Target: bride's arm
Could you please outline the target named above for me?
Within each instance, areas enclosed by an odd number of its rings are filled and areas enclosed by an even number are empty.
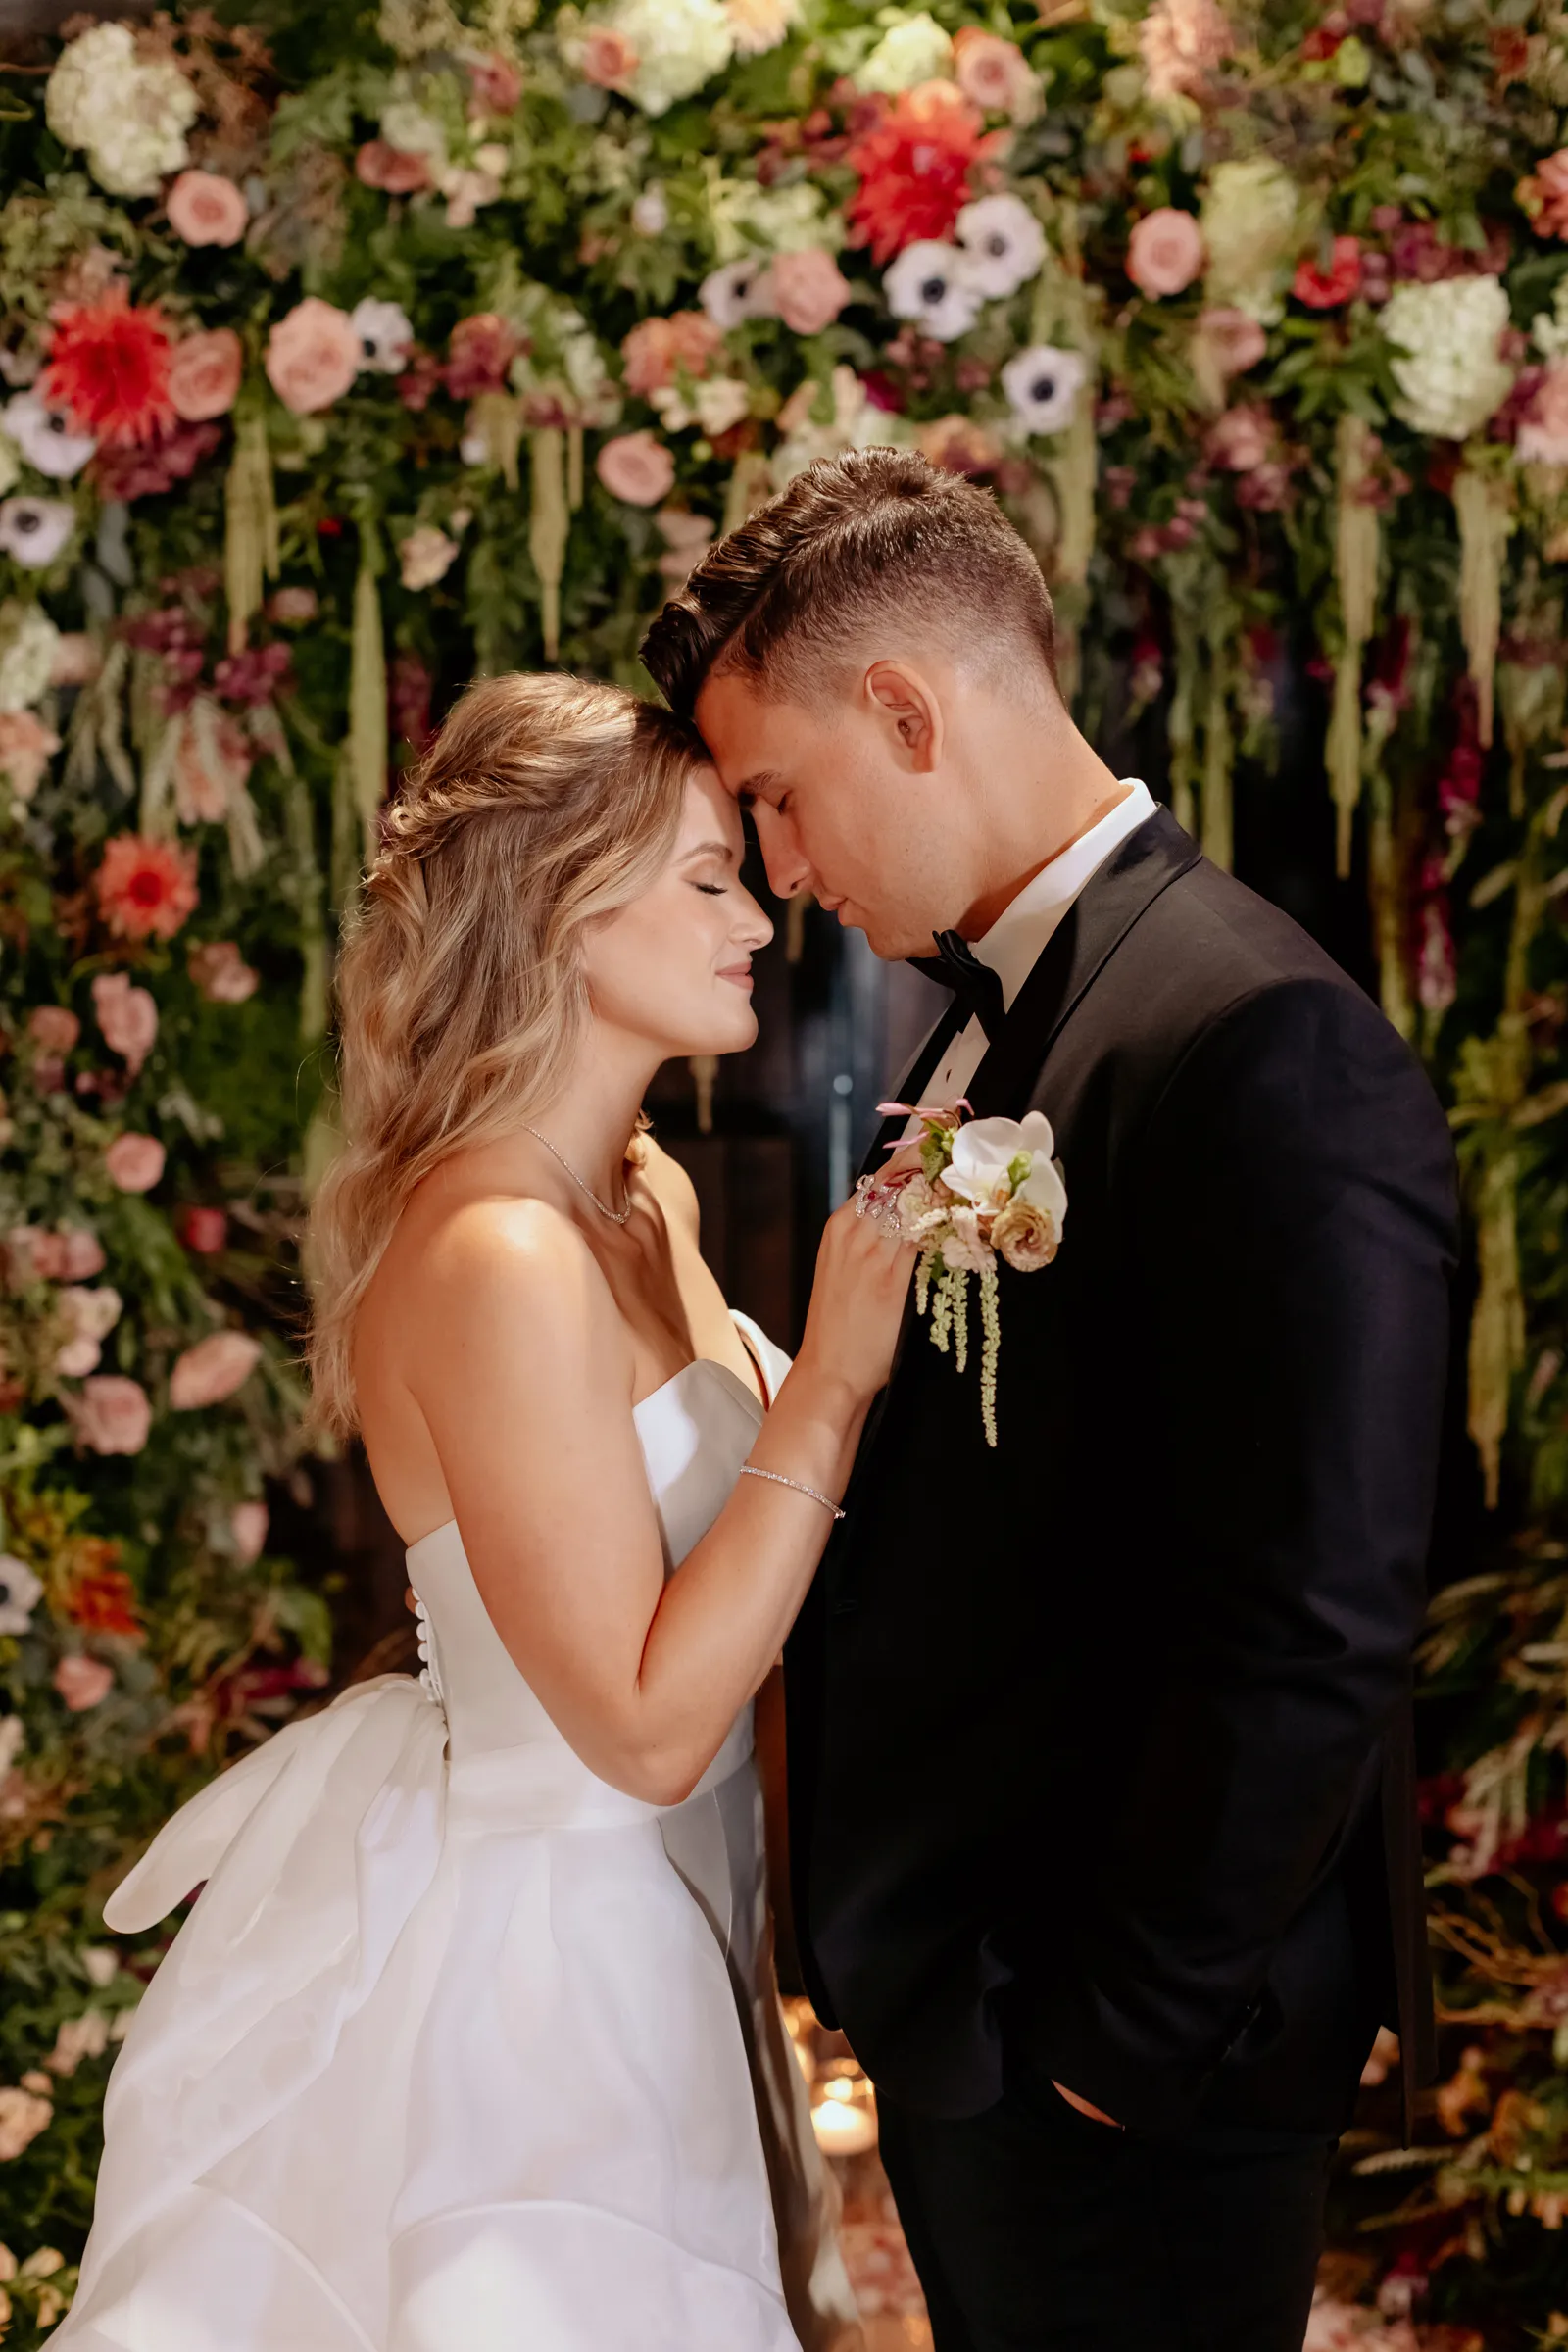
[[[497,1634],[564,1737],[599,1777],[653,1803],[674,1803],[689,1793],[776,1657],[818,1563],[832,1521],[822,1503],[773,1481],[743,1477],[717,1520],[666,1584],[659,1528],[631,1410],[631,1353],[622,1323],[592,1255],[571,1224],[539,1202],[476,1204],[452,1220],[421,1268],[417,1346],[407,1382],[430,1428],[470,1566]],[[913,1255],[844,1210],[828,1225],[805,1342],[753,1450],[754,1463],[838,1498],[846,1483],[867,1405],[888,1375]]]

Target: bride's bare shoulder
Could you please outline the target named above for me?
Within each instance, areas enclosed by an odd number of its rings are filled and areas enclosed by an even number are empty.
[[[415,1194],[398,1225],[365,1301],[367,1336],[389,1306],[402,1333],[417,1333],[421,1348],[447,1337],[461,1347],[484,1345],[525,1329],[543,1346],[567,1339],[613,1350],[622,1341],[620,1320],[602,1271],[578,1227],[561,1208],[541,1199],[431,1185]]]
[[[693,1181],[682,1164],[658,1144],[650,1132],[637,1139],[641,1156],[639,1173],[667,1218],[680,1223],[696,1238],[699,1225],[699,1198]]]

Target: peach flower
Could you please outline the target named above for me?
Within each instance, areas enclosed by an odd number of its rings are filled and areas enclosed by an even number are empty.
[[[112,837],[106,844],[94,884],[102,914],[109,929],[118,936],[140,940],[153,935],[166,940],[177,931],[199,904],[194,857],[168,841],[128,834]]]
[[[1518,428],[1517,447],[1521,460],[1556,466],[1568,466],[1568,360],[1560,358],[1549,366],[1530,402]]]
[[[318,612],[319,601],[316,590],[307,585],[283,586],[274,592],[267,608],[270,617],[279,625],[300,625],[316,619]]]
[[[1228,378],[1250,368],[1265,355],[1267,334],[1261,324],[1245,311],[1223,305],[1202,311],[1198,321],[1196,333],[1220,377]]]
[[[1041,83],[1020,50],[1012,41],[973,25],[960,28],[954,40],[955,73],[960,90],[985,113],[1004,114],[1018,124],[1030,121],[1039,110]]]
[[[259,974],[243,960],[237,945],[232,940],[200,943],[189,951],[187,964],[192,980],[204,998],[213,1003],[235,1004],[248,1001],[259,985]]]
[[[768,272],[774,308],[785,324],[800,335],[812,335],[822,331],[835,320],[851,298],[852,290],[831,255],[823,248],[811,248],[778,255]]]
[[[309,295],[270,328],[265,365],[268,377],[285,406],[296,414],[313,414],[328,407],[350,389],[357,375],[362,356],[361,342],[347,314],[319,298]]]
[[[55,1239],[59,1245],[62,1280],[74,1283],[90,1280],[103,1271],[107,1261],[102,1245],[91,1231],[83,1227],[62,1227]]]
[[[626,334],[621,349],[627,390],[645,398],[655,391],[673,387],[679,374],[700,380],[723,350],[722,335],[703,311],[688,311],[644,320]]]
[[[265,1545],[269,1529],[270,1515],[268,1504],[259,1500],[245,1500],[232,1506],[229,1516],[229,1526],[235,1553],[242,1565],[249,1566],[259,1557]]]
[[[1228,470],[1240,473],[1253,471],[1267,461],[1272,443],[1272,421],[1268,411],[1262,407],[1248,405],[1232,409],[1216,420],[1207,433],[1205,448],[1211,462]]]
[[[0,768],[16,801],[25,805],[30,803],[47,769],[49,760],[61,747],[61,739],[31,710],[0,711]]]
[[[495,51],[467,60],[473,103],[480,112],[490,115],[504,115],[512,113],[520,101],[523,88],[523,75],[512,61]]]
[[[106,1663],[78,1653],[64,1656],[57,1665],[53,1679],[54,1689],[72,1712],[83,1712],[100,1704],[114,1687],[114,1673]]]
[[[638,52],[623,33],[609,25],[599,24],[586,28],[576,61],[585,79],[596,86],[612,90],[624,90],[636,74],[640,61]]]
[[[595,465],[599,480],[614,496],[634,506],[656,506],[668,493],[676,476],[671,451],[647,429],[613,438],[602,446]]]
[[[1139,220],[1131,233],[1126,262],[1127,273],[1146,296],[1159,298],[1180,293],[1193,283],[1204,265],[1203,235],[1194,215],[1172,207],[1161,207]]]
[[[79,1041],[81,1024],[76,1015],[67,1007],[56,1005],[40,1005],[29,1014],[26,1026],[28,1035],[42,1052],[63,1056],[72,1052]]]
[[[399,150],[380,138],[364,143],[356,155],[356,175],[364,185],[391,194],[409,194],[431,185],[429,160],[418,152]]]
[[[79,687],[97,676],[101,667],[101,652],[96,640],[85,632],[62,632],[56,639],[49,682],[58,687]]]
[[[191,1410],[222,1402],[234,1394],[251,1374],[262,1352],[258,1342],[244,1333],[224,1329],[196,1344],[177,1358],[170,1380],[170,1403],[173,1410]]]
[[[124,1059],[131,1077],[137,1076],[158,1035],[159,1015],[155,1000],[147,990],[133,985],[126,973],[103,973],[93,979],[91,990],[98,1025],[110,1049]]]
[[[168,218],[174,232],[189,246],[234,246],[244,234],[249,215],[244,195],[231,179],[203,171],[189,170],[181,172],[171,187],[167,201]]]
[[[116,1137],[105,1153],[105,1167],[112,1183],[122,1193],[143,1194],[155,1187],[163,1175],[167,1155],[165,1148],[157,1139],[131,1131],[126,1131]]]
[[[84,1380],[79,1396],[72,1400],[72,1415],[78,1441],[102,1455],[133,1455],[143,1450],[151,1429],[152,1407],[146,1392],[137,1381],[122,1375],[94,1375]]]
[[[238,333],[227,327],[189,334],[174,346],[170,368],[170,398],[178,416],[189,422],[209,420],[227,414],[233,407],[243,372],[243,349]]]
[[[917,427],[916,445],[931,464],[944,470],[967,477],[991,471],[999,463],[1003,451],[988,431],[974,418],[956,413]]]

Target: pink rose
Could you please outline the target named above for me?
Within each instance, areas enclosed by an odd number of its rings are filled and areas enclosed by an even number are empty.
[[[585,79],[596,86],[613,90],[623,90],[636,73],[640,61],[636,50],[624,34],[608,25],[600,24],[587,27],[578,54],[577,62]]]
[[[1205,448],[1211,462],[1228,470],[1240,473],[1250,472],[1262,466],[1269,457],[1272,441],[1272,420],[1266,408],[1250,405],[1234,408],[1215,420],[1206,437]]]
[[[57,1665],[53,1679],[54,1688],[68,1708],[74,1712],[85,1711],[101,1703],[114,1687],[114,1673],[106,1663],[78,1653],[64,1656]]]
[[[246,1500],[233,1505],[229,1517],[230,1531],[236,1555],[242,1565],[249,1566],[260,1556],[267,1539],[270,1517],[268,1505],[260,1500]]]
[[[125,1060],[130,1076],[138,1074],[158,1035],[159,1017],[156,1002],[147,990],[134,986],[124,972],[99,974],[92,982],[92,994],[97,1021],[108,1047]]]
[[[314,295],[306,298],[270,329],[265,365],[268,377],[285,406],[296,414],[312,414],[328,407],[352,387],[359,370],[363,347],[347,314]]]
[[[104,1250],[95,1234],[83,1227],[63,1227],[56,1238],[60,1249],[62,1281],[80,1283],[91,1279],[103,1270],[107,1262]]]
[[[626,388],[641,397],[674,386],[681,375],[701,380],[724,351],[722,333],[702,311],[687,311],[643,320],[628,332],[621,344]]]
[[[1201,312],[1196,331],[1219,375],[1225,379],[1250,369],[1265,355],[1266,335],[1263,326],[1247,313],[1230,307],[1214,307]]]
[[[1013,42],[974,26],[964,26],[954,36],[955,71],[959,89],[984,113],[1004,114],[1018,123],[1029,120],[1039,108],[1041,83],[1023,54]]]
[[[361,145],[356,158],[356,175],[363,184],[389,194],[406,194],[430,186],[430,172],[427,159],[422,154],[395,149],[382,139],[376,139]]]
[[[1144,294],[1155,299],[1180,293],[1195,281],[1203,267],[1204,249],[1199,221],[1191,213],[1164,206],[1145,216],[1135,224],[1129,243],[1126,264],[1127,273]]]
[[[63,1279],[64,1254],[58,1235],[38,1227],[20,1225],[8,1230],[5,1237],[6,1279],[13,1289],[20,1289],[38,1281]]]
[[[168,193],[167,212],[171,226],[188,246],[228,246],[236,244],[245,232],[248,213],[244,195],[231,179],[204,171],[189,170],[180,173]]]
[[[491,115],[504,115],[513,112],[520,101],[523,85],[521,74],[512,62],[500,54],[492,52],[467,60],[473,104],[480,113]]]
[[[281,625],[300,625],[316,619],[318,610],[318,598],[316,590],[308,586],[285,586],[275,591],[269,603],[267,610],[273,621]]]
[[[190,976],[199,991],[209,1002],[235,1004],[248,1001],[259,985],[259,974],[243,960],[237,945],[230,940],[201,943],[190,950],[187,960]]]
[[[66,1007],[55,1005],[42,1005],[35,1008],[27,1018],[27,1033],[42,1052],[62,1056],[72,1052],[79,1040],[80,1023],[76,1015]]]
[[[233,1395],[245,1383],[261,1354],[260,1343],[240,1332],[226,1329],[214,1334],[183,1352],[173,1366],[170,1386],[170,1405],[176,1410],[191,1410],[221,1402]]]
[[[240,385],[243,368],[243,347],[236,331],[225,327],[188,334],[174,346],[170,365],[169,388],[171,401],[178,416],[190,422],[210,420],[230,412]]]
[[[671,452],[647,429],[613,438],[602,446],[595,465],[599,480],[614,496],[636,506],[656,506],[671,489],[676,471]]]
[[[1517,438],[1518,454],[1523,461],[1557,466],[1568,466],[1568,360],[1560,358],[1548,366],[1520,421]]]
[[[112,1183],[122,1192],[139,1194],[149,1192],[162,1178],[166,1160],[165,1147],[154,1138],[127,1130],[116,1138],[105,1153],[105,1167]]]
[[[820,247],[778,255],[768,272],[775,310],[784,323],[799,335],[812,335],[822,331],[835,320],[851,298],[852,290],[831,255]]]
[[[78,1441],[101,1455],[134,1455],[144,1448],[151,1429],[152,1408],[147,1393],[137,1381],[121,1375],[95,1375],[84,1380],[79,1396],[71,1401],[72,1416]]]

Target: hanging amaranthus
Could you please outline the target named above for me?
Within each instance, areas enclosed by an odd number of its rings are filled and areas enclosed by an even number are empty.
[[[1224,630],[1225,615],[1220,608],[1212,608],[1212,624],[1206,638],[1205,700],[1201,784],[1201,823],[1200,844],[1205,856],[1228,872],[1234,857],[1233,796],[1234,739],[1227,697],[1230,646]]]
[[[546,426],[530,433],[530,511],[528,536],[529,553],[540,584],[545,660],[554,662],[559,654],[560,595],[569,524],[564,469],[564,432],[560,426]]]
[[[492,391],[479,394],[472,403],[470,413],[471,430],[483,441],[487,460],[499,468],[507,488],[516,492],[520,482],[519,456],[522,432],[522,402],[511,392]]]
[[[1525,1348],[1524,1313],[1519,1271],[1516,1211],[1517,1155],[1509,1150],[1486,1164],[1476,1204],[1480,1286],[1472,1319],[1469,1348],[1469,1431],[1482,1462],[1487,1508],[1495,1509],[1499,1498],[1501,1445],[1507,1428],[1512,1378],[1523,1363]]]
[[[574,514],[580,510],[584,495],[584,428],[580,423],[567,426],[566,439],[566,500],[569,511]]]
[[[767,459],[758,451],[745,451],[735,461],[727,483],[720,535],[726,535],[737,528],[772,495],[773,485]]]
[[[1087,379],[1080,389],[1070,424],[1063,436],[1061,454],[1051,462],[1047,469],[1056,503],[1056,535],[1052,554],[1052,574],[1058,601],[1058,662],[1064,693],[1071,699],[1077,688],[1079,632],[1086,601],[1086,586],[1094,549],[1098,453],[1093,381]]]
[[[1362,790],[1362,657],[1374,623],[1381,537],[1378,514],[1366,497],[1370,457],[1368,428],[1360,417],[1347,411],[1339,420],[1336,443],[1336,516],[1335,561],[1342,643],[1335,660],[1334,697],[1326,747],[1327,771],[1336,811],[1336,863],[1340,877],[1349,875],[1352,822]]]
[[[368,523],[362,528],[360,564],[354,597],[346,782],[359,822],[363,860],[368,865],[376,854],[378,813],[385,796],[389,756],[386,663],[378,586],[379,553],[374,525]]]
[[[251,620],[264,605],[266,578],[275,576],[279,567],[278,523],[273,498],[272,469],[264,416],[256,414],[238,418],[225,488],[224,588],[228,611],[227,643],[230,655],[243,651]]]
[[[1483,748],[1490,747],[1494,732],[1494,680],[1501,618],[1501,574],[1506,546],[1514,526],[1505,484],[1494,474],[1467,465],[1454,480],[1453,495],[1461,551],[1459,616],[1469,674],[1477,694],[1478,738]]]

